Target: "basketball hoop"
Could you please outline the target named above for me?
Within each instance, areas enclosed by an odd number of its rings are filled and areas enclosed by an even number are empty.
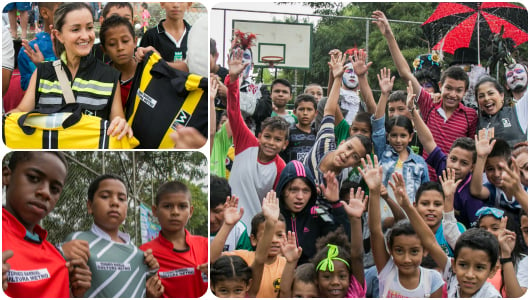
[[[264,56],[260,59],[264,62],[268,63],[270,68],[274,67],[275,64],[282,62],[284,58],[280,56]]]

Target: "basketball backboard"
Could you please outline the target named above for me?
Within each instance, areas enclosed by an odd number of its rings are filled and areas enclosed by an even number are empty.
[[[256,34],[257,38],[255,44],[252,48],[254,67],[269,67],[269,63],[262,60],[262,58],[268,56],[278,56],[284,59],[274,65],[279,68],[310,69],[311,63],[312,42],[313,24],[286,23],[280,22],[249,21],[247,20],[233,20],[233,29],[242,31],[246,33],[250,32]]]

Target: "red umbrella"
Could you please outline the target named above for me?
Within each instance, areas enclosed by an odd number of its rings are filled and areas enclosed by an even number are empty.
[[[482,3],[470,2],[464,3],[440,3],[432,15],[421,25],[423,30],[434,50],[442,50],[445,52],[453,54],[456,49],[463,47],[475,47],[481,50],[480,41],[487,41],[492,39],[492,34],[499,33],[504,26],[504,31],[503,38],[511,38],[514,42],[516,46],[528,41],[528,15],[527,10],[523,7],[504,2],[486,2]]]

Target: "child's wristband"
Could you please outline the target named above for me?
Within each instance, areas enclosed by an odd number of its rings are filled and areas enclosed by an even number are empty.
[[[513,263],[513,259],[510,257],[508,258],[500,258],[499,260],[501,265],[505,265],[504,264],[509,262]]]

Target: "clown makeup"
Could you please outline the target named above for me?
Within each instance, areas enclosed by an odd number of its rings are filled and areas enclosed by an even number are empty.
[[[342,80],[344,85],[348,89],[352,90],[357,88],[359,84],[357,75],[354,71],[352,63],[348,63],[346,64],[347,68],[343,74]]]
[[[251,50],[247,48],[243,53],[242,63],[244,64],[248,63],[248,65],[242,73],[243,79],[245,79],[249,77],[251,72],[252,66],[252,54]]]
[[[528,75],[526,69],[523,65],[519,64],[515,64],[508,67],[505,74],[506,76],[506,81],[509,89],[513,91],[519,91],[527,87],[528,81]]]

